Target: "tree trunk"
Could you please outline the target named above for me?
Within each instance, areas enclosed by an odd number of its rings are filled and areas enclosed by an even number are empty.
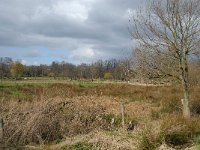
[[[183,76],[182,79],[182,84],[184,96],[184,99],[182,100],[183,110],[183,115],[185,118],[189,118],[190,116],[189,100],[189,92],[188,83],[184,78]]]

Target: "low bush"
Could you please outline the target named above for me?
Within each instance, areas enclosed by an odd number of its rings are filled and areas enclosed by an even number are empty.
[[[6,144],[11,145],[9,144],[16,145],[21,145],[29,143],[40,143],[40,144],[47,141],[51,141],[62,138],[62,131],[61,124],[63,117],[57,106],[58,105],[54,102],[51,103],[42,101],[44,102],[27,103],[24,103],[20,105],[20,103],[14,102],[10,104],[8,113],[6,114],[4,131],[5,129],[5,140]]]
[[[2,107],[2,111],[4,112],[4,120],[5,124],[4,129],[5,135],[4,139],[6,145],[23,145],[31,143],[41,144],[50,142],[61,139],[66,136],[74,136],[80,134],[86,134],[94,130],[99,128],[106,129],[110,124],[104,119],[100,117],[106,112],[103,106],[89,103],[85,97],[82,99],[78,98],[67,100],[55,99],[47,101],[43,100],[32,102],[23,102],[9,101],[6,107]]]
[[[182,147],[187,146],[195,142],[195,140],[200,134],[200,123],[199,118],[195,118],[187,119],[183,117],[181,116],[183,115],[168,115],[163,121],[161,125],[161,130],[163,134],[163,138],[164,138],[166,144],[173,147]]]
[[[145,128],[140,132],[139,137],[140,137],[139,144],[139,149],[144,150],[154,150],[159,147],[162,143],[165,143],[170,147],[182,149],[186,147],[190,146],[195,143],[197,144],[195,145],[199,145],[200,129],[200,123],[199,118],[195,117],[188,119],[184,118],[182,115],[174,114],[169,114],[171,115],[167,115],[162,119],[160,129],[156,129],[149,125],[145,125]]]
[[[139,147],[137,147],[141,150],[154,150],[159,147],[162,143],[162,135],[159,133],[155,133],[152,127],[146,127],[146,128],[142,130],[139,136],[140,140],[139,138]]]

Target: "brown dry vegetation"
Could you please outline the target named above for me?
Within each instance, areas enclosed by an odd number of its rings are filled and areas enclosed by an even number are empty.
[[[56,84],[38,85],[34,84],[4,85],[0,86],[0,111],[5,123],[4,128],[4,140],[2,144],[6,146],[43,145],[41,149],[76,149],[80,148],[84,149],[141,149],[148,150],[155,149],[166,143],[169,147],[182,148],[193,145],[200,134],[200,122],[199,118],[200,104],[200,87],[192,87],[190,92],[192,100],[191,107],[193,111],[193,115],[192,119],[188,120],[181,117],[181,98],[182,94],[180,88],[175,86],[162,86],[158,87],[142,86],[136,86],[125,84],[84,84],[80,84]],[[129,121],[133,121],[136,128],[132,131],[122,131],[121,124],[120,104],[123,102],[125,106],[125,123],[127,127]],[[110,124],[114,117],[115,123]]]

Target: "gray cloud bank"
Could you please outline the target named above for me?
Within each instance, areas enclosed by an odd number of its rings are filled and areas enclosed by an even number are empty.
[[[26,53],[23,49],[23,57],[39,57],[40,55],[37,50],[30,52],[33,48],[47,48],[51,50],[60,49],[68,51],[68,54],[71,59],[77,59],[81,57],[82,59],[93,60],[100,58],[121,56],[122,52],[122,49],[130,49],[130,42],[131,44],[130,36],[128,32],[128,22],[130,11],[136,9],[142,1],[140,0],[41,0],[0,0],[0,47],[24,48],[27,48]],[[1,48],[0,53],[5,54]]]

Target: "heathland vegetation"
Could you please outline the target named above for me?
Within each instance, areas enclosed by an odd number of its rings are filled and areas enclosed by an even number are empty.
[[[127,59],[119,60],[114,59],[108,60],[102,60],[89,64],[84,64],[76,65],[65,62],[54,62],[50,65],[29,66],[20,64],[20,61],[13,62],[11,58],[0,58],[0,73],[1,77],[0,88],[0,149],[10,149],[79,150],[111,150],[115,149],[128,150],[171,150],[175,149],[188,150],[200,149],[200,82],[199,78],[200,70],[199,56],[200,40],[200,17],[199,0],[153,0],[150,4],[145,7],[130,19],[130,32],[133,38],[139,43],[134,51],[133,57]]]
[[[199,116],[200,112],[200,105],[199,101],[200,97],[199,90],[199,86],[193,86],[190,91],[192,101],[191,104],[192,116],[190,119],[182,117],[182,105],[180,101],[182,97],[182,92],[179,86],[172,85],[168,86],[145,86],[131,85],[124,83],[97,83],[85,81],[80,82],[56,83],[43,83],[37,82],[33,83],[16,81],[16,83],[5,81],[0,87],[1,104],[0,109],[4,121],[3,132],[3,146],[10,148],[15,147],[19,149],[25,147],[28,149],[72,149],[76,150],[83,149],[135,149],[155,149],[161,147],[165,147],[165,149],[176,148],[182,149],[193,146],[198,146],[199,142],[200,126]]]

